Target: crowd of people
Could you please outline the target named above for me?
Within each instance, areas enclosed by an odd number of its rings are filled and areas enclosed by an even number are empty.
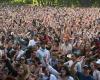
[[[100,9],[98,8],[76,8],[56,7],[41,7],[33,6],[35,7],[29,6],[19,6],[21,5],[14,6],[8,5],[2,6],[4,5],[0,5],[0,80],[100,80]]]

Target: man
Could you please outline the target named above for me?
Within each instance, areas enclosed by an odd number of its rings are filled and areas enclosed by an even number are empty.
[[[14,77],[17,77],[18,73],[17,72],[14,68],[14,67],[11,62],[7,56],[6,54],[4,57],[3,55],[3,59],[5,68],[9,69],[8,70],[8,75],[10,75]]]
[[[72,46],[70,42],[69,41],[65,41],[67,42],[61,44],[61,50],[63,55],[67,54],[72,52]]]
[[[100,31],[97,35],[96,39],[94,40],[96,45],[96,48],[100,49]]]
[[[81,80],[94,80],[92,76],[90,74],[91,70],[90,66],[86,65],[83,66],[83,71],[81,72],[75,71],[74,68],[76,64],[76,63],[80,61],[79,57],[77,60],[76,58],[76,60],[72,66],[71,68],[73,73],[76,75],[77,75],[78,79]]]
[[[49,63],[50,59],[50,53],[46,48],[45,44],[43,43],[42,42],[40,49],[38,49],[36,54],[37,56],[40,60],[43,65],[46,65],[46,63]]]
[[[23,57],[21,57],[20,61],[20,65],[17,71],[18,73],[18,75],[17,80],[27,80],[30,74],[30,72],[29,65],[25,64],[25,58]]]
[[[92,76],[91,78],[90,72],[91,72],[90,68],[91,69],[88,65],[85,65],[83,68],[83,72],[77,72],[76,75],[78,76],[79,80],[94,80]]]
[[[69,61],[64,63],[64,65],[68,67],[70,70],[71,68],[74,63],[74,62],[77,58],[81,58],[82,59],[80,61],[76,63],[74,69],[76,70],[74,71],[81,72],[82,72],[82,66],[81,68],[83,61],[83,59],[82,58],[84,58],[77,55],[73,54],[74,55],[69,56],[71,55],[67,55],[67,56],[70,60]]]
[[[93,76],[95,80],[100,80],[100,59],[98,59],[95,64],[95,70],[93,72]]]

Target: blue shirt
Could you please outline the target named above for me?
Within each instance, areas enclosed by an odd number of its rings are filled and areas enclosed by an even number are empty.
[[[95,80],[91,77],[93,76],[86,76],[82,73],[81,72],[77,72],[76,75],[78,76],[79,80]]]

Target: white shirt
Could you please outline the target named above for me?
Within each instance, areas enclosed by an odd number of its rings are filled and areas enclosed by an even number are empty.
[[[24,54],[24,52],[25,51],[22,50],[18,51],[18,54],[16,59],[20,59]]]
[[[67,80],[74,80],[74,78],[70,76],[69,76]]]
[[[63,54],[66,54],[70,51],[72,51],[72,45],[69,43],[67,46],[65,43],[61,45],[61,49],[63,52]]]
[[[38,58],[39,58],[41,62],[44,62],[45,58],[48,64],[50,60],[50,52],[46,49],[39,48],[41,49],[37,50],[37,53],[36,54]]]
[[[75,66],[75,71],[78,72],[82,72],[82,63],[81,62],[77,62]]]
[[[50,76],[50,80],[57,80],[56,76],[52,74]]]
[[[95,80],[100,80],[100,71],[96,70],[93,72],[93,76]]]
[[[49,71],[49,72],[58,77],[59,76],[59,72],[52,67],[52,66],[48,64],[47,67],[47,68]]]
[[[37,50],[37,57],[41,56],[41,57],[45,58],[43,57],[49,57],[50,56],[50,52],[46,49],[39,48],[41,49]]]
[[[70,67],[72,66],[74,62],[72,60],[68,60],[70,61],[64,63],[64,65],[68,67],[68,68],[72,68]]]
[[[30,39],[28,46],[35,46],[37,42],[33,39],[31,41]]]

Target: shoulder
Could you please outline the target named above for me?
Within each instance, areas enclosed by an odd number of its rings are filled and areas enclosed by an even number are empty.
[[[95,79],[91,76],[89,76],[89,78],[90,80],[94,80]]]
[[[46,53],[50,53],[49,50],[45,49]]]
[[[28,42],[34,42],[34,39],[33,39]]]
[[[50,80],[57,80],[56,76],[52,74],[50,76]]]
[[[39,49],[38,48],[37,53],[41,52],[41,49]]]
[[[80,76],[78,75],[83,75],[83,73],[81,72],[76,72],[76,75]]]
[[[49,76],[54,78],[56,77],[52,74]]]
[[[75,79],[71,76],[69,76],[68,80],[73,80]]]

